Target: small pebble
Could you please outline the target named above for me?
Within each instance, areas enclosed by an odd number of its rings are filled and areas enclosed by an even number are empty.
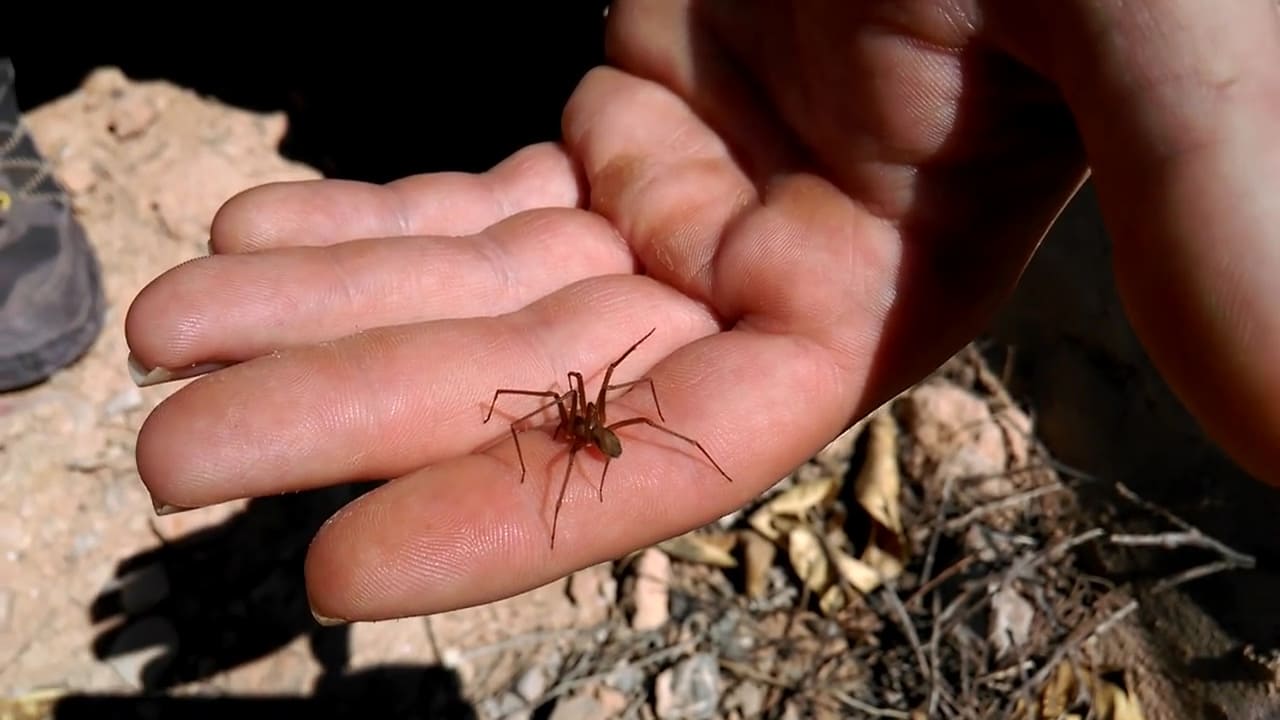
[[[549,720],[596,720],[601,717],[605,717],[602,706],[592,696],[581,694],[575,694],[557,702],[550,715]]]
[[[644,551],[636,565],[636,581],[634,589],[634,614],[632,620],[633,629],[640,632],[656,629],[664,625],[669,620],[669,585],[671,566],[669,557],[659,549],[650,547]]]
[[[636,691],[645,681],[645,674],[634,665],[626,664],[617,668],[607,676],[606,682],[613,688],[624,694],[630,694]]]
[[[629,703],[627,695],[615,689],[605,686],[600,686],[595,689],[595,697],[600,706],[602,717],[619,717]]]
[[[516,693],[530,704],[537,704],[547,690],[547,678],[545,669],[540,666],[536,666],[527,670],[521,675],[516,684]]]
[[[750,682],[739,682],[725,695],[724,702],[725,709],[738,711],[742,717],[747,718],[760,717],[766,695],[766,691],[760,685]]]
[[[143,403],[143,398],[140,389],[130,383],[104,403],[103,410],[105,417],[110,418],[127,413],[140,407]]]
[[[508,692],[498,696],[491,696],[482,701],[477,709],[481,717],[490,718],[501,718],[505,720],[525,720],[530,717],[531,713],[524,701],[514,693]]]
[[[720,702],[720,676],[716,658],[706,653],[699,653],[660,674],[655,681],[655,711],[660,720],[700,720],[714,718]]]

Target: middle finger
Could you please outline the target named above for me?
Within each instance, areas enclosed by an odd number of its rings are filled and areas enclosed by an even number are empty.
[[[715,318],[707,309],[666,286],[643,276],[626,274],[585,279],[506,316],[438,320],[367,331],[325,343],[305,345],[267,355],[196,380],[158,405],[138,434],[138,470],[155,502],[188,509],[240,498],[313,488],[351,480],[395,477],[446,458],[468,452],[508,432],[507,422],[481,423],[496,388],[562,389],[566,371],[581,370],[590,377],[618,354],[620,341],[637,339],[658,323],[662,329],[628,360],[630,373],[639,373],[673,349],[717,330]],[[493,420],[512,419],[499,411]]]

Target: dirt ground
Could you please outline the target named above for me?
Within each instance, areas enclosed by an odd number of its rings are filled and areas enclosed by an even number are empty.
[[[0,397],[0,718],[197,717],[299,710],[314,716],[552,718],[637,717],[1071,717],[1280,717],[1271,539],[1232,528],[1231,517],[1274,518],[1275,496],[1233,475],[1182,418],[1152,429],[1149,414],[1180,418],[1162,393],[1144,386],[1135,401],[1116,400],[1141,374],[1097,375],[1134,351],[1107,303],[1091,309],[1108,319],[1079,329],[1068,352],[1034,336],[1045,315],[1011,312],[989,345],[971,348],[869,421],[846,434],[756,503],[711,528],[496,604],[425,618],[322,629],[311,619],[300,582],[301,559],[313,530],[356,491],[349,488],[242,502],[157,519],[133,468],[134,437],[144,417],[176,387],[135,388],[126,371],[122,316],[137,291],[159,272],[205,252],[209,219],[227,196],[262,182],[317,177],[317,171],[278,156],[287,118],[228,107],[163,82],[137,83],[106,67],[89,76],[80,90],[35,109],[26,119],[69,190],[103,264],[109,308],[105,331],[87,357],[42,386]],[[1187,484],[1181,495],[1152,477],[1186,472],[1191,447],[1200,486],[1236,488],[1251,504],[1243,511]],[[1016,343],[1037,370],[1005,378],[996,359]],[[1098,234],[1086,216],[1068,215],[1059,233]],[[1189,570],[1214,563],[1216,575],[1170,587]]]

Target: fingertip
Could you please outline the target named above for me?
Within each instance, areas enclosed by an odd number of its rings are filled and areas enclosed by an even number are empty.
[[[403,234],[400,205],[397,196],[384,187],[366,182],[337,179],[269,182],[240,192],[228,199],[215,214],[211,227],[209,244],[216,253],[241,253],[273,248],[329,245],[360,237],[389,237]]]

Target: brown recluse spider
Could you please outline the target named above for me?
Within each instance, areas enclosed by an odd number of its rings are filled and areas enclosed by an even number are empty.
[[[553,406],[557,407],[560,419],[552,437],[557,440],[562,432],[571,443],[569,458],[555,507],[551,532],[551,547],[553,550],[559,514],[576,454],[585,447],[594,446],[606,456],[598,491],[599,499],[603,503],[603,487],[610,461],[619,457],[622,452],[622,443],[615,432],[621,428],[638,424],[644,424],[671,435],[695,446],[728,481],[733,481],[698,441],[669,429],[646,417],[638,416],[607,424],[606,393],[648,383],[660,419],[665,422],[652,379],[647,377],[615,385],[610,384],[615,368],[641,344],[655,332],[655,327],[608,366],[595,402],[587,401],[583,376],[579,371],[568,372],[569,389],[563,393],[503,388],[496,390],[484,424],[491,419],[498,397],[504,394],[525,395],[552,398],[550,402],[513,421],[510,428],[521,467],[521,484],[527,473],[516,427],[519,423]]]

